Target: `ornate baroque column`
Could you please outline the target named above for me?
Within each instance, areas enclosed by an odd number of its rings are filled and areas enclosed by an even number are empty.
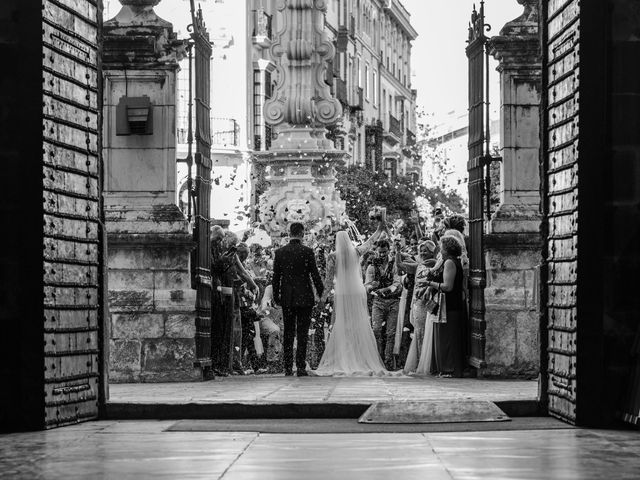
[[[266,122],[274,126],[277,136],[269,152],[256,154],[257,160],[266,166],[269,189],[260,199],[260,218],[273,238],[286,234],[287,224],[296,221],[315,224],[316,230],[340,219],[346,208],[335,190],[334,165],[344,159],[346,153],[335,149],[332,142],[326,138],[327,126],[335,124],[342,115],[342,109],[338,100],[332,97],[329,86],[325,82],[326,63],[334,57],[335,51],[324,30],[324,17],[326,10],[326,0],[279,0],[277,7],[277,34],[270,51],[276,66],[276,87],[273,97],[265,103],[264,112]]]
[[[108,250],[108,270],[110,325],[110,380],[115,381],[168,381],[198,379],[200,374],[193,366],[195,347],[195,291],[191,289],[190,268],[190,253],[194,246],[188,223],[176,203],[176,160],[175,145],[176,85],[179,61],[184,55],[184,41],[177,40],[170,23],[158,17],[153,8],[161,0],[119,0],[123,7],[117,15],[104,23],[104,112],[105,210]]]
[[[504,26],[499,35],[490,39],[490,52],[499,61],[501,106],[501,147],[503,160],[501,171],[501,204],[488,225],[490,233],[485,238],[487,285],[485,292],[487,326],[486,369],[484,373],[490,375],[512,376],[535,375],[539,368],[539,331],[537,283],[537,267],[541,262],[542,243],[539,230],[541,222],[539,187],[541,68],[541,48],[538,33],[538,0],[516,0],[525,8],[522,15]]]

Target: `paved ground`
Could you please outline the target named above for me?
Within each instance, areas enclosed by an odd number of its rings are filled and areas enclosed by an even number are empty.
[[[510,479],[637,479],[640,471],[640,433],[636,431],[600,431],[576,429],[431,433],[289,434],[262,434],[254,432],[165,432],[174,422],[168,421],[107,422],[91,423],[44,432],[0,435],[0,479],[147,479],[300,480],[320,480],[489,479],[493,480]]]
[[[124,384],[111,384],[109,401],[120,403],[163,403],[172,404],[195,403],[333,403],[370,403],[381,401],[464,399],[497,401],[512,400],[537,400],[538,381],[467,379],[452,379],[412,377],[352,377],[348,378],[263,376],[246,376],[242,377],[229,377],[198,383]]]

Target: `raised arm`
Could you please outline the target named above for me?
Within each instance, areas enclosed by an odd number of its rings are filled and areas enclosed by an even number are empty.
[[[397,250],[395,258],[396,264],[401,271],[410,274],[415,274],[417,269],[418,263],[414,261],[408,256],[405,257],[400,250]]]
[[[387,231],[386,222],[380,221],[377,230],[370,236],[368,240],[361,245],[356,248],[359,254],[363,255],[372,249],[373,245],[379,240],[383,232]]]
[[[248,271],[247,271],[237,255],[235,255],[235,262],[238,274],[240,278],[246,282],[249,286],[256,294],[259,292],[259,288]]]

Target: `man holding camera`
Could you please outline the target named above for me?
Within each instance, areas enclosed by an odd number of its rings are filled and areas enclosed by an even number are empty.
[[[380,354],[383,358],[387,369],[392,370],[396,369],[393,353],[400,299],[402,292],[401,277],[394,259],[390,254],[390,243],[385,239],[378,241],[376,249],[376,256],[366,270],[365,286],[367,290],[373,296],[372,315],[372,326]]]

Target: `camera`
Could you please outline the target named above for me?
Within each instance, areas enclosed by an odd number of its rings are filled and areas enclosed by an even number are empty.
[[[372,208],[368,215],[370,220],[375,221],[382,221],[386,220],[386,207],[383,207],[377,206]]]

